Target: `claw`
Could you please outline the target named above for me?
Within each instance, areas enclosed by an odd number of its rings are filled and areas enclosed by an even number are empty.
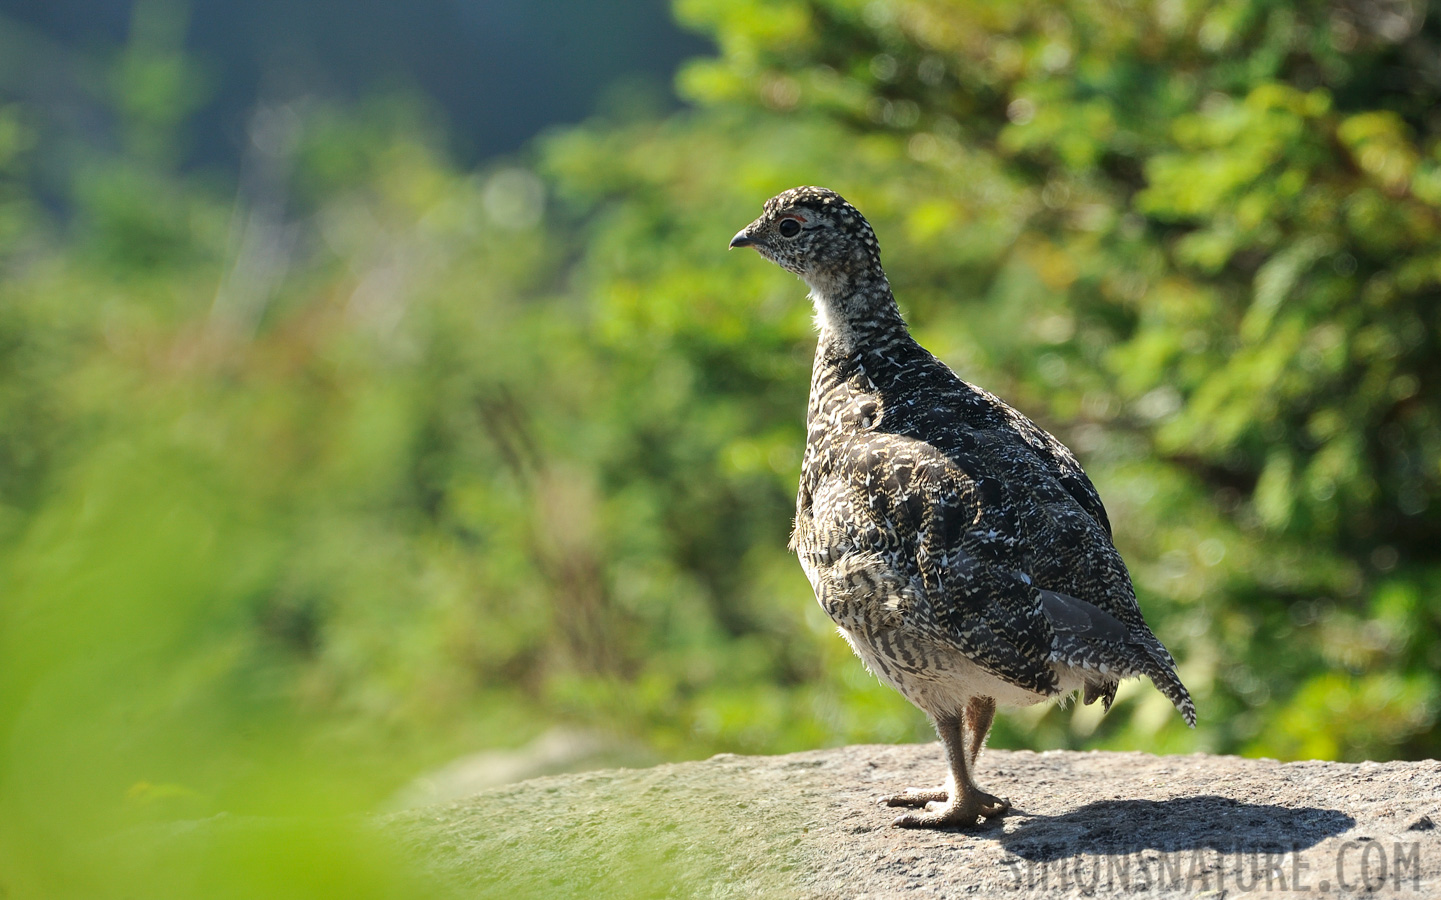
[[[995,818],[1003,815],[1012,808],[1009,800],[986,793],[980,793],[975,798],[980,801],[979,814],[985,818]]]

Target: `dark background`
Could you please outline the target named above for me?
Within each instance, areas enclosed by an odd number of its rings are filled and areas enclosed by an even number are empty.
[[[707,51],[710,43],[675,26],[665,0],[407,0],[259,0],[240,4],[226,0],[164,3],[175,22],[184,23],[183,48],[199,69],[203,102],[187,131],[188,164],[233,166],[238,159],[247,115],[260,102],[286,102],[302,95],[349,101],[387,90],[409,90],[427,97],[448,120],[457,158],[468,163],[513,150],[548,125],[580,121],[605,102],[608,91],[655,105],[676,104],[669,82],[679,62]],[[0,84],[21,97],[68,107],[73,128],[104,132],[104,116],[87,100],[97,86],[78,61],[102,59],[126,43],[136,3],[126,0],[2,0],[0,22],[14,46],[0,48]]]

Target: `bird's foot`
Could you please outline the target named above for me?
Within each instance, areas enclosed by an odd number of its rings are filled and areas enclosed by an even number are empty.
[[[979,820],[1001,816],[1011,808],[1009,801],[978,790],[966,793],[952,801],[945,790],[923,791],[910,788],[903,793],[884,798],[886,805],[924,807],[924,811],[908,812],[896,818],[892,824],[899,827],[916,828],[932,828],[948,826],[973,827]]]

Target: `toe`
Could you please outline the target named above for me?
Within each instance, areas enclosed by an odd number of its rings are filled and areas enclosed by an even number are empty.
[[[905,813],[893,820],[893,826],[908,828],[975,827],[979,820],[979,811],[974,804],[959,805],[955,804],[931,804],[923,811]]]
[[[944,803],[950,798],[945,790],[923,790],[910,788],[900,793],[881,797],[879,801],[882,805],[892,806],[923,807],[929,803],[936,802]]]

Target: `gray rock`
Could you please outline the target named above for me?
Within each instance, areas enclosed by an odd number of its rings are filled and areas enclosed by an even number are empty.
[[[976,778],[984,788],[1014,801],[1014,811],[973,831],[913,831],[889,826],[898,811],[877,805],[877,796],[907,786],[935,786],[945,775],[938,744],[850,747],[772,757],[718,756],[706,761],[542,778],[491,790],[465,800],[388,815],[380,823],[464,897],[766,897],[845,898],[993,896],[1328,896],[1381,891],[1389,895],[1439,896],[1441,888],[1441,764],[1435,761],[1355,764],[1261,760],[1219,756],[1159,757],[1141,753],[985,752]]]
[[[386,806],[395,810],[431,805],[467,797],[494,787],[543,776],[622,765],[647,765],[655,762],[655,758],[642,749],[603,733],[560,727],[547,731],[528,744],[515,750],[483,751],[463,757],[415,779],[399,791]]]

